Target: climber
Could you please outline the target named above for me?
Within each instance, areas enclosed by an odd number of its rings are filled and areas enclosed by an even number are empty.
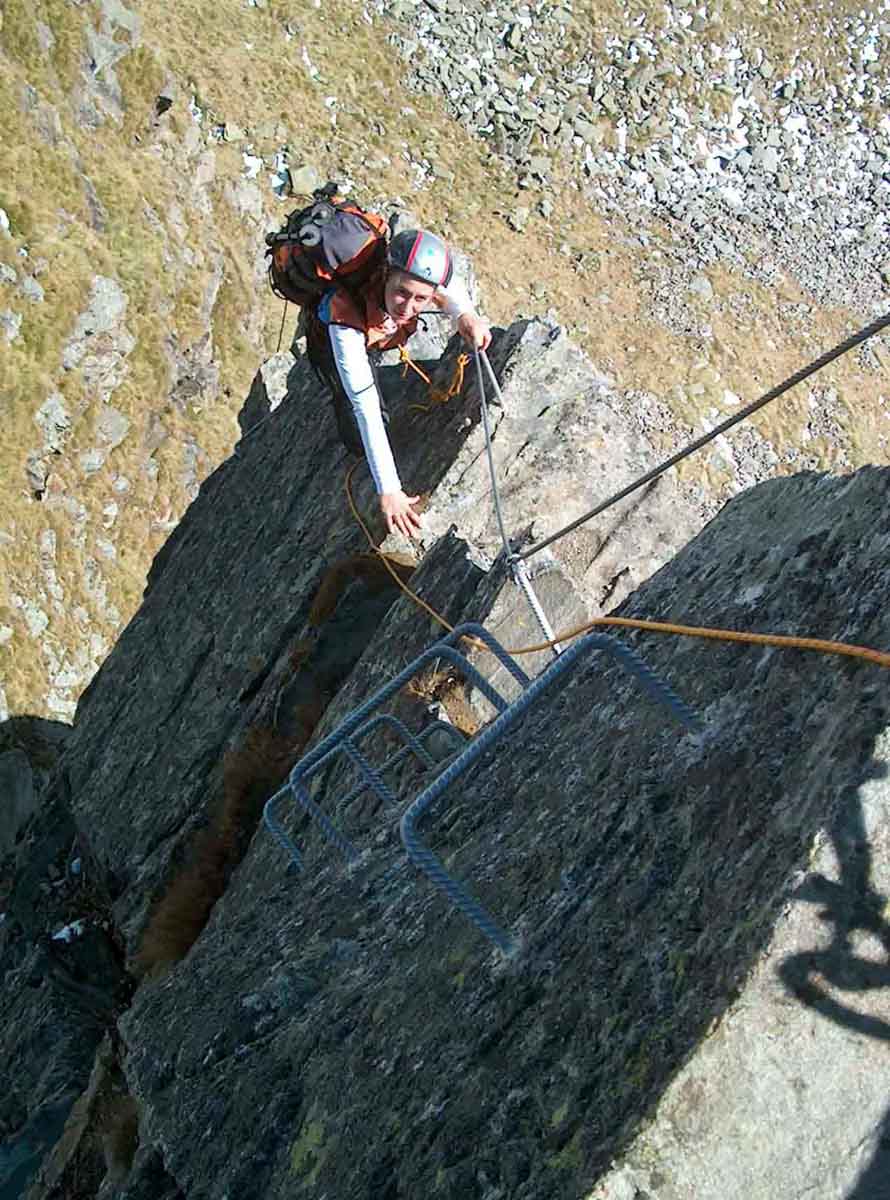
[[[395,236],[389,246],[385,266],[354,293],[339,285],[327,291],[315,309],[307,314],[307,353],[312,364],[331,392],[340,438],[349,450],[367,458],[388,530],[409,536],[420,529],[419,496],[408,496],[403,489],[386,432],[387,417],[378,386],[376,368],[380,352],[404,345],[416,329],[418,317],[430,304],[451,317],[466,343],[474,349],[487,349],[492,338],[488,323],[475,313],[464,288],[452,279],[452,259],[447,245],[435,235],[422,230],[407,230]]]

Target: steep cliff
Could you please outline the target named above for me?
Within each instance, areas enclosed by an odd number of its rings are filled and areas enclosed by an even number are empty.
[[[18,1196],[47,1144],[54,1144],[29,1196],[176,1197],[494,1197],[864,1196],[887,1099],[873,1061],[888,1031],[886,766],[890,679],[880,667],[820,655],[635,633],[623,635],[702,717],[701,733],[679,727],[614,662],[593,651],[452,789],[423,825],[432,847],[522,945],[509,963],[403,858],[397,816],[365,797],[340,805],[351,784],[345,768],[329,772],[316,798],[363,853],[353,869],[287,804],[282,814],[306,856],[298,875],[258,820],[259,809],[310,740],[327,732],[439,635],[430,617],[381,575],[341,493],[344,457],[307,365],[298,358],[274,412],[259,381],[237,451],[212,475],[155,562],[142,605],[84,696],[62,761],[17,844],[3,937],[5,1016],[30,1032],[25,1047],[7,1045],[10,1077],[52,1079],[52,1087],[23,1086],[4,1111],[6,1188]],[[702,530],[707,511],[673,481],[555,550],[540,578],[556,621],[620,600],[620,615],[887,645],[888,470],[867,469],[848,477],[808,474],[767,482],[735,498]],[[497,336],[491,357],[505,391],[494,440],[511,533],[546,533],[655,456],[592,367],[548,326],[522,322]],[[391,369],[385,376],[402,470],[426,494],[430,544],[417,568],[401,557],[393,567],[446,620],[483,619],[514,645],[534,638],[499,565],[472,378],[451,404],[421,412],[426,386]],[[431,698],[472,733],[472,699],[445,677],[398,699],[398,711],[414,728],[428,720]],[[369,483],[357,472],[355,500],[378,535]],[[74,836],[85,884],[67,868]],[[437,369],[450,378],[456,345]]]
[[[0,455],[0,716],[28,713],[70,720],[83,689],[138,606],[148,566],[204,480],[232,450],[239,407],[259,360],[275,350],[283,314],[264,283],[263,237],[319,181],[344,178],[362,202],[386,210],[405,207],[474,256],[488,312],[498,322],[548,312],[571,332],[655,441],[681,438],[821,351],[886,303],[890,144],[886,15],[849,0],[788,0],[780,13],[738,3],[712,5],[705,14],[681,2],[484,4],[479,0],[179,0],[5,0],[0,17],[0,389],[4,406]],[[886,347],[840,362],[782,410],[726,440],[694,477],[713,510],[739,488],[778,469],[848,469],[886,457]]]

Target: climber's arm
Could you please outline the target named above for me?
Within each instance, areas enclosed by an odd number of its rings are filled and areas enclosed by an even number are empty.
[[[420,528],[420,519],[414,507],[419,497],[407,497],[403,490],[383,421],[378,390],[366,349],[364,335],[360,330],[345,326],[330,324],[328,328],[334,361],[340,381],[352,407],[389,532],[396,530],[408,536]]]

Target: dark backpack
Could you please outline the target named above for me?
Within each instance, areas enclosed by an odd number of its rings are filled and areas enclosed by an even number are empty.
[[[364,211],[354,201],[337,197],[335,184],[329,183],[313,193],[313,203],[288,215],[284,226],[279,232],[266,235],[270,283],[275,294],[300,306],[314,306],[332,285],[339,283],[351,291],[362,286],[385,263],[388,229],[387,221],[380,215]]]

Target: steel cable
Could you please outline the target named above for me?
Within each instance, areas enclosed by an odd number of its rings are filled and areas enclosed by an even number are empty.
[[[527,559],[606,510],[646,484],[655,480],[669,469],[708,443],[834,360],[890,325],[890,314],[886,314],[862,329],[766,393],[761,397],[636,480],[563,528],[521,552],[518,557]]]

